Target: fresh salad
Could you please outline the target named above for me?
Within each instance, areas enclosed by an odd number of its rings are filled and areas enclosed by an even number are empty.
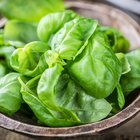
[[[64,9],[64,3],[60,0],[41,0],[37,1],[19,0],[0,0],[0,13],[9,20],[0,31],[0,108],[0,112],[10,116],[17,112],[22,110],[36,120],[40,125],[44,125],[52,127],[61,127],[72,126],[96,122],[116,114],[124,108],[126,98],[136,89],[140,87],[140,49],[129,52],[130,44],[126,37],[115,28],[102,26],[97,20],[84,17],[79,15],[73,11]]]

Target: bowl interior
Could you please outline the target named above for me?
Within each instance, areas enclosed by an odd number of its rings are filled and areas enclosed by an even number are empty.
[[[117,116],[113,116],[117,118],[115,119],[108,119],[98,123],[75,127],[69,128],[52,129],[48,127],[38,127],[36,121],[36,119],[35,121],[29,113],[28,115],[22,111],[16,113],[16,114],[12,116],[12,122],[11,121],[11,120],[7,120],[7,117],[3,117],[3,121],[0,122],[0,125],[7,128],[15,131],[22,132],[28,134],[44,136],[66,136],[77,135],[94,133],[96,132],[100,132],[101,130],[105,130],[114,126],[115,126],[128,119],[138,112],[139,108],[138,110],[134,110],[131,112],[126,111],[120,112],[121,113]],[[124,13],[114,8],[103,4],[97,3],[91,4],[80,2],[68,1],[70,2],[66,2],[66,6],[70,9],[72,9],[78,13],[83,16],[92,18],[97,19],[99,20],[100,24],[114,27],[121,31],[131,43],[131,50],[140,47],[140,28],[139,26],[134,20]],[[132,108],[134,104],[134,101],[138,102],[139,95],[138,92],[134,92],[136,93],[132,100],[130,101],[129,99],[129,105],[131,104]],[[14,123],[16,124],[9,125],[8,122],[9,122]],[[13,120],[16,120],[20,122],[14,122]],[[122,121],[118,120],[123,117]],[[3,122],[6,120],[7,122],[7,123]],[[25,125],[27,124],[32,124],[30,125]],[[128,108],[129,110],[129,106],[127,106]],[[128,117],[124,118],[124,116]],[[31,129],[30,131],[28,130]]]

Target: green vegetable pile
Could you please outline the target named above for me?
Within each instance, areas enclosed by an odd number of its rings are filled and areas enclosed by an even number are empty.
[[[42,2],[43,8],[36,11],[36,13],[32,14],[30,8],[30,4],[27,8],[27,13],[21,12],[18,17],[16,13],[20,7],[15,8],[14,12],[9,13],[3,8],[6,4],[10,9],[13,5],[9,4],[8,0],[4,0],[0,4],[0,10],[4,15],[10,19],[6,24],[4,30],[2,29],[0,33],[0,112],[1,112],[7,115],[12,115],[16,112],[23,109],[32,114],[32,118],[34,115],[40,124],[55,127],[71,126],[95,122],[99,121],[113,115],[122,110],[125,104],[125,99],[131,92],[140,87],[140,49],[128,52],[130,46],[128,41],[120,32],[113,28],[101,26],[98,21],[80,16],[73,12],[68,10],[64,11],[61,3],[55,10],[63,12],[49,13],[52,12],[56,12],[51,7],[47,7],[48,12],[45,11],[46,7],[44,2],[51,4],[54,0],[43,1],[39,3],[35,2],[36,5],[41,4]],[[23,7],[25,6],[26,0],[23,1]],[[54,2],[55,7],[57,3]],[[25,104],[29,106],[24,107]],[[28,12],[29,16],[26,16]],[[47,16],[42,17],[47,14]]]

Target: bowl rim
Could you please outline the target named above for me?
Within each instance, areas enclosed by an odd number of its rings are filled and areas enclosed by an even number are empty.
[[[12,119],[0,113],[0,126],[9,130],[14,131],[19,133],[23,133],[29,135],[35,136],[50,137],[71,137],[85,135],[95,135],[108,130],[114,127],[124,123],[140,112],[140,94],[132,103],[120,112],[113,116],[104,120],[94,123],[87,124],[83,125],[69,127],[55,128],[45,127],[28,124]]]
[[[18,121],[10,118],[1,113],[0,114],[0,127],[2,127],[6,129],[20,133],[24,133],[25,134],[34,136],[51,137],[70,137],[82,135],[95,135],[99,133],[104,132],[127,121],[140,112],[140,90],[138,93],[138,97],[128,106],[124,109],[115,115],[111,117],[101,121],[94,123],[87,124],[78,126],[67,127],[55,128],[45,127],[28,124],[21,122]],[[135,28],[140,29],[140,27],[136,21],[132,19],[132,18],[122,11],[118,9],[108,5],[102,3],[94,2],[94,6],[100,6],[109,8],[114,10],[120,13],[127,18],[130,23],[134,25]],[[84,9],[88,9],[86,8],[87,6],[90,11],[90,9],[92,10],[93,9],[93,5],[89,2],[77,1],[66,1],[65,3],[67,7],[77,7],[77,6]],[[139,31],[139,35],[140,37],[140,33]]]

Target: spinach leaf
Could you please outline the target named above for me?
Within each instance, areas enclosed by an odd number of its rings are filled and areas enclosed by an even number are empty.
[[[3,77],[6,73],[6,67],[2,64],[0,62],[0,77]]]
[[[59,105],[74,112],[80,119],[82,123],[89,123],[98,121],[103,119],[107,117],[110,112],[112,108],[110,104],[104,99],[97,99],[89,95],[77,84],[72,80],[68,74],[64,73],[65,74],[62,74],[56,87],[56,100]]]
[[[77,14],[71,11],[62,11],[64,12],[53,13],[55,14],[50,14],[42,18],[40,22],[39,23],[37,31],[39,37],[41,41],[47,42],[48,44],[48,42],[51,37],[52,36],[61,28],[63,27],[65,23],[73,19],[78,16]]]
[[[140,88],[140,56],[139,58],[140,54],[140,49],[139,49],[132,51],[126,54],[126,58],[127,58],[131,68],[131,71],[130,71],[122,76],[121,79],[121,84],[123,91],[126,97],[127,96],[131,93],[129,92],[131,92],[136,89],[139,88]]]
[[[41,18],[47,14],[55,12],[64,10],[64,6],[62,0],[38,0],[34,1],[30,0],[31,1],[27,0],[1,0],[0,3],[0,13],[2,14],[9,19],[17,19],[21,21],[27,21],[38,22]]]
[[[30,91],[32,91],[32,94],[37,95],[37,86],[38,86],[38,83],[41,76],[41,75],[39,75],[35,77],[30,79],[29,80],[26,78],[25,80],[23,80],[23,78],[22,77],[20,77],[22,79],[22,81],[24,81],[24,84],[26,82],[26,86],[30,89]],[[28,81],[25,81],[25,80],[28,80]],[[24,78],[25,78],[25,77]]]
[[[14,47],[10,46],[5,46],[8,44],[5,44],[4,37],[4,30],[2,29],[0,29],[0,77],[4,76],[5,75],[12,70],[10,65],[9,60],[11,55],[15,49]]]
[[[37,118],[38,118],[41,123],[49,126],[59,127],[60,126],[71,126],[76,125],[81,123],[78,121],[66,118],[66,119],[63,118],[55,112],[50,109],[47,108],[40,100],[37,96],[37,94],[30,89],[29,88],[30,86],[35,84],[36,83],[35,81],[37,80],[34,79],[37,79],[39,78],[35,78],[33,79],[35,80],[31,79],[33,80],[28,82],[30,82],[30,84],[27,82],[26,86],[20,78],[19,79],[19,80],[22,86],[21,92],[22,94],[22,96],[24,100],[30,107],[34,113]]]
[[[27,76],[33,77],[38,75],[42,73],[48,66],[45,60],[45,56],[43,55],[45,51],[49,50],[49,46],[45,43],[38,41],[33,41],[35,42],[28,43],[28,44],[24,46],[26,47],[16,49],[12,55],[10,61],[10,63],[13,69]]]
[[[77,122],[80,118],[81,123],[84,123],[95,122],[104,118],[109,114],[112,108],[111,107],[109,103],[104,99],[96,99],[86,94],[84,90],[77,85],[71,80],[65,79],[65,77],[68,78],[68,77],[64,75],[64,79],[63,76],[61,79],[61,74],[63,69],[61,65],[57,64],[53,67],[46,70],[42,75],[40,80],[39,81],[37,91],[39,99],[43,102],[46,107],[52,110],[54,110],[62,113],[63,112],[62,116],[65,117],[66,121],[70,116],[74,121],[74,114],[76,114],[78,118]]]
[[[4,60],[4,64],[8,69],[12,69],[11,68],[9,61],[11,56],[15,49],[14,47],[10,46],[2,46],[4,47],[0,47],[0,58],[1,56],[0,64],[2,60],[3,62]]]
[[[98,25],[98,22],[95,20],[83,18],[77,18],[65,24],[63,28],[62,28],[56,33],[52,39],[51,43],[50,45],[52,49],[59,53],[60,57],[60,58],[68,60],[70,60],[74,58],[80,53],[81,53],[84,48],[88,43],[88,40],[92,35],[96,29]]]
[[[40,99],[45,105],[54,107],[56,106],[55,103],[56,102],[55,99],[55,87],[57,83],[62,71],[63,71],[63,67],[59,64],[55,64],[54,66],[45,70],[43,74],[42,74],[38,84],[37,90],[38,96]]]
[[[126,74],[127,73],[130,71],[131,71],[130,65],[127,58],[126,58],[125,54],[121,53],[117,53],[116,55],[119,60],[120,60],[122,67],[122,74]]]
[[[32,23],[28,22],[26,22],[15,20],[11,20],[7,22],[4,28],[4,39],[5,43],[16,46],[22,46],[20,47],[25,46],[23,45],[32,41],[36,41],[38,40],[37,33],[37,24]]]
[[[22,100],[20,92],[20,83],[19,83],[17,78],[21,75],[17,73],[10,73],[4,76],[5,77],[0,78],[0,112],[4,113],[8,115],[11,115],[19,110]]]
[[[117,90],[118,96],[117,101],[118,99],[118,104],[121,110],[124,106],[125,104],[125,98],[120,84],[118,84],[116,88]]]
[[[117,52],[121,52],[125,53],[128,52],[128,51],[130,47],[129,41],[120,33],[117,29],[110,27],[101,26],[100,28],[100,32],[101,31],[106,34],[107,37],[109,41],[109,43],[114,52],[119,53]]]
[[[125,104],[125,98],[123,93],[122,88],[120,84],[118,84],[112,94],[108,97],[107,96],[107,100],[112,106],[112,111],[111,111],[114,116],[114,113],[118,113],[121,109],[122,110]]]
[[[127,52],[129,48],[129,43],[123,35],[115,29],[108,27],[101,27],[96,20],[86,18],[82,17],[71,11],[66,11],[50,14],[41,19],[37,28],[37,23],[42,16],[48,12],[59,11],[64,10],[60,0],[49,1],[43,0],[33,3],[28,1],[29,5],[25,8],[25,4],[26,0],[23,2],[14,0],[12,4],[7,0],[0,0],[0,8],[7,17],[16,19],[8,22],[5,27],[5,31],[1,30],[0,33],[0,71],[1,69],[0,77],[13,70],[13,69],[20,73],[11,73],[1,78],[0,79],[0,112],[11,115],[17,111],[23,101],[29,106],[41,124],[56,127],[70,126],[95,122],[99,121],[123,109],[125,103],[125,99],[124,95],[128,94],[136,88],[140,87],[138,78],[139,70],[139,61],[140,49],[127,54],[119,53],[115,54],[115,52]],[[23,3],[23,8],[28,12],[29,8],[33,9],[40,4],[43,8],[39,7],[36,11],[30,11],[26,18],[24,13],[22,12],[20,6],[12,10],[10,14],[6,14],[5,8],[1,7],[2,5],[13,7],[13,3],[17,3],[17,5]],[[19,16],[14,14],[19,11]],[[47,9],[44,13],[43,7]],[[38,36],[41,41],[38,41]],[[9,59],[11,67],[9,65]]]
[[[86,123],[95,122],[100,120],[106,117],[110,112],[112,108],[110,104],[104,99],[95,99],[94,97],[90,96],[80,87],[72,80],[71,80],[67,74],[62,74],[63,69],[61,65],[57,64],[52,67],[48,69],[47,68],[43,74],[42,74],[38,84],[37,91],[39,99],[43,102],[46,107],[52,110],[53,110],[65,113],[65,114],[60,115],[67,120],[67,118],[71,116],[71,120],[72,118],[74,119],[72,114],[75,114],[79,119],[81,123]]]
[[[122,70],[121,64],[120,62],[112,51],[112,50],[105,41],[105,39],[104,34],[103,34],[99,32],[95,32],[89,40],[88,44],[80,55],[78,55],[74,61],[70,61],[68,64],[67,68],[69,72],[69,73],[78,84],[85,89],[88,94],[96,98],[104,98],[110,95],[113,91],[116,86],[119,82],[121,76]]]
[[[57,83],[62,71],[63,71],[63,68],[61,64],[57,63],[52,67],[47,69],[46,69],[41,76],[41,77],[38,84],[37,89],[38,96],[42,103],[48,108],[52,110],[57,111],[60,115],[61,116],[67,120],[75,121],[78,122],[80,121],[78,117],[71,111],[57,105],[55,97],[55,87]]]
[[[4,29],[0,29],[0,46],[3,46],[4,44]]]

